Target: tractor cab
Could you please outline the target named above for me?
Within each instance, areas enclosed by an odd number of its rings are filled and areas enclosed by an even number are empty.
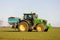
[[[34,23],[34,19],[36,14],[34,13],[28,13],[30,14],[25,13],[24,16],[24,20],[29,20],[33,26]]]
[[[33,20],[35,15],[37,14],[33,13],[28,13],[30,14],[25,13],[24,15],[24,19],[31,20]]]

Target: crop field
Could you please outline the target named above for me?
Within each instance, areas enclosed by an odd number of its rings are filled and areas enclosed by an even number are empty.
[[[60,40],[60,28],[55,28],[51,29],[47,32],[19,32],[16,30],[9,28],[0,28],[0,40]]]

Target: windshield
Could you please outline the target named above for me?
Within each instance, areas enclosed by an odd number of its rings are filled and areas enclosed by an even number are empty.
[[[24,19],[31,19],[32,17],[32,15],[24,15]]]

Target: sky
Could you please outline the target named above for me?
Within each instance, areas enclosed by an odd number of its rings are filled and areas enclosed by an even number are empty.
[[[49,23],[50,23],[54,26],[60,26],[60,0],[0,0],[0,20],[3,20],[5,22],[3,23],[4,25],[8,24],[8,17],[13,16],[20,17],[22,20],[23,14],[23,13],[27,13],[34,12],[38,14],[38,18],[46,19],[48,22]]]

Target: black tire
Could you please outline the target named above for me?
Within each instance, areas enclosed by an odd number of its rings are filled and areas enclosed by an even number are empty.
[[[41,32],[44,31],[44,25],[40,24],[37,24],[36,26],[36,30],[37,32]]]
[[[26,21],[22,21],[20,23],[19,22],[18,31],[25,32],[27,32],[29,30],[29,26],[27,22]]]
[[[12,25],[12,28],[14,28],[14,25]]]
[[[48,28],[47,28],[43,31],[46,32],[48,31]]]

